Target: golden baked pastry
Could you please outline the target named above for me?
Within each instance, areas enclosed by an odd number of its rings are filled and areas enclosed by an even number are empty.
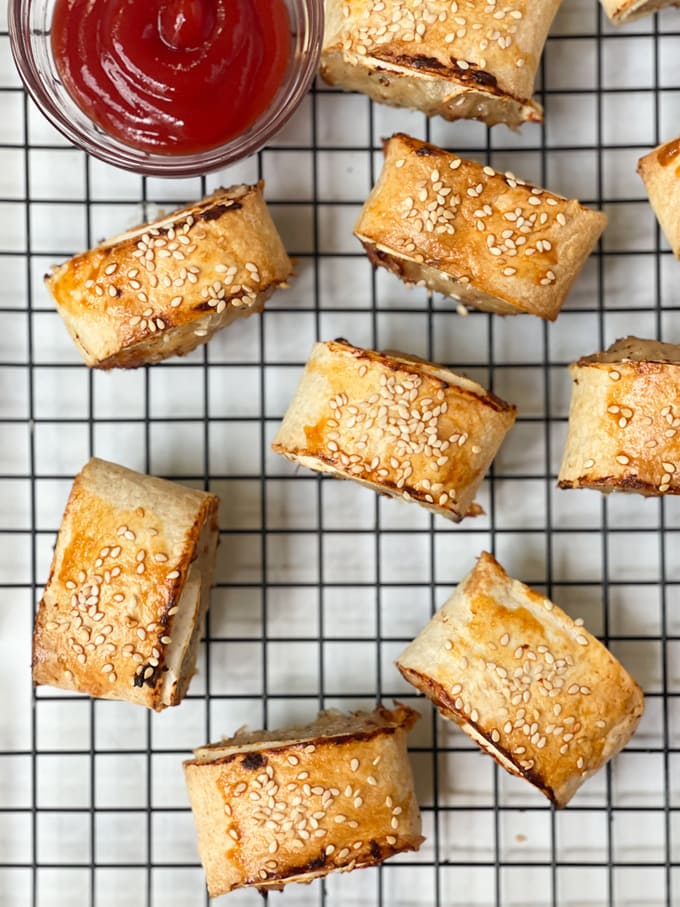
[[[562,0],[513,0],[511,4],[435,0],[326,0],[326,27],[320,67],[321,75],[329,84],[363,92],[375,100],[395,106],[413,108],[451,120],[474,118],[491,125],[502,122],[515,129],[524,121],[541,122],[543,110],[532,98],[536,74],[548,32]]]
[[[612,654],[597,639],[544,596],[509,576],[493,557],[485,552],[432,620],[398,658],[397,665],[404,678],[430,698],[444,718],[455,721],[476,743],[510,773],[527,779],[558,807],[564,807],[584,781],[624,747],[636,730],[644,708],[642,691]]]
[[[680,219],[678,215],[680,208],[680,137],[656,148],[640,159],[637,170],[645,185],[651,205],[676,258],[680,258]]]
[[[611,21],[616,25],[633,21],[643,16],[652,14],[664,8],[672,6],[680,6],[679,0],[601,0],[602,5]]]
[[[273,450],[295,463],[340,478],[350,478],[381,493],[417,503],[456,522],[481,511],[473,499],[499,447],[516,418],[516,409],[473,381],[434,364],[400,353],[382,353],[355,347],[343,340],[318,343],[314,346],[294,398],[273,443]]]
[[[407,750],[407,734],[419,716],[414,710],[398,704],[391,711],[384,708],[346,715],[334,711],[324,712],[310,725],[275,731],[241,732],[217,744],[196,749],[195,758],[184,763],[186,780],[198,836],[199,853],[206,873],[209,895],[214,897],[241,887],[255,886],[264,893],[292,882],[309,882],[335,870],[346,871],[376,865],[396,853],[417,850],[422,842],[420,817]]]
[[[680,494],[680,345],[629,337],[617,341],[605,352],[586,357],[569,366],[573,381],[568,434],[558,478],[559,488],[591,488],[607,493],[613,491],[635,492],[647,496]]]
[[[259,311],[274,289],[285,284],[293,269],[262,196],[263,183],[253,186],[241,185],[218,191],[196,203],[109,240],[51,270],[45,281],[57,304],[57,308],[87,365],[104,369],[116,367],[131,368],[188,353],[237,318]]]
[[[75,479],[61,524],[50,573],[35,622],[33,641],[33,678],[35,685],[46,684],[100,698],[127,700],[158,711],[181,702],[194,672],[203,619],[208,608],[218,537],[218,497],[93,458]]]
[[[501,314],[530,313],[551,321],[556,318],[571,286],[597,242],[607,222],[606,215],[526,183],[510,173],[503,174],[403,134],[397,134],[385,142],[383,170],[363,208],[354,231],[374,265],[389,269],[407,284],[421,285],[478,309]]]

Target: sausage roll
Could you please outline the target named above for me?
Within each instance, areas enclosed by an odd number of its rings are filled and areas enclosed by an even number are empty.
[[[509,173],[504,174],[400,133],[385,142],[383,171],[364,205],[354,231],[374,265],[387,268],[409,285],[421,285],[481,310],[503,314],[530,313],[551,321],[556,318],[572,284],[598,240],[607,222],[606,215],[531,185]]]
[[[679,0],[601,0],[604,9],[611,21],[615,24],[620,24],[633,21],[643,16],[652,14],[664,8],[672,6],[680,6]]]
[[[454,521],[482,512],[474,502],[475,494],[516,415],[516,409],[476,383],[441,367],[400,353],[388,354],[357,348],[343,340],[315,344],[296,393],[273,443],[273,450],[295,463],[337,477],[355,480],[383,494],[415,502]]]
[[[612,654],[580,624],[542,595],[510,577],[489,553],[483,553],[474,567],[427,626],[400,656],[396,664],[404,677],[433,701],[443,717],[455,721],[474,741],[508,771],[529,781],[559,807],[564,807],[584,781],[623,748],[635,732],[644,708],[642,691]]]
[[[680,493],[680,345],[628,337],[617,341],[605,352],[583,358],[570,366],[573,381],[568,434],[558,478],[560,488],[592,488],[607,493],[613,491],[633,492],[648,496]]]
[[[263,184],[220,189],[201,201],[107,241],[53,269],[45,280],[69,331],[87,365],[104,369],[116,367],[132,368],[190,352],[235,319],[261,310],[265,300],[291,275],[292,266],[262,197]]]
[[[668,242],[677,258],[680,258],[680,219],[677,214],[680,209],[680,137],[654,149],[639,161],[637,170],[645,185],[651,205]]]
[[[541,122],[543,110],[533,99],[534,82],[548,32],[562,0],[516,0],[510,5],[491,3],[439,0],[326,0],[326,27],[321,59],[321,75],[329,84],[363,92],[375,100],[396,106],[413,108],[451,120],[471,117],[492,125],[502,122],[515,129],[524,121]]]
[[[256,886],[263,894],[292,882],[309,882],[336,870],[344,871],[376,865],[397,853],[417,850],[422,842],[420,817],[407,750],[407,734],[419,716],[411,709],[397,704],[392,712],[384,708],[346,715],[334,711],[324,712],[310,725],[275,731],[239,732],[232,738],[195,750],[195,758],[185,763],[185,775],[198,836],[199,853],[206,873],[209,895],[214,897],[241,887]]]
[[[33,678],[35,685],[46,684],[103,698],[125,700],[159,711],[182,701],[194,671],[203,619],[208,607],[218,538],[217,497],[93,458],[75,479],[61,524],[50,573],[36,619],[33,640]]]

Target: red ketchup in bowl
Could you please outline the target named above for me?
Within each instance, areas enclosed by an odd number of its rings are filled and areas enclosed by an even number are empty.
[[[106,132],[129,146],[155,153],[182,155],[210,150],[245,132],[269,106],[285,76],[290,57],[290,22],[284,0],[56,0],[52,22],[51,40],[55,64],[63,84],[78,106]]]

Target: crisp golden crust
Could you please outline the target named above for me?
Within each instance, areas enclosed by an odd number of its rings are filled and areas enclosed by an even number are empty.
[[[46,684],[103,698],[123,699],[158,710],[181,702],[195,667],[196,649],[203,617],[208,606],[218,536],[217,523],[218,497],[92,458],[75,479],[62,521],[50,573],[36,619],[33,640],[33,678],[35,685]]]
[[[308,882],[335,870],[344,871],[375,865],[394,854],[418,849],[422,841],[420,816],[413,788],[413,779],[407,753],[407,734],[419,716],[410,708],[397,704],[393,711],[381,707],[370,713],[359,712],[346,716],[333,712],[323,713],[313,724],[286,731],[242,734],[196,751],[196,758],[184,763],[186,780],[197,830],[200,856],[206,872],[209,894],[215,896],[243,887],[254,886],[263,891],[281,888],[291,882]]]
[[[649,15],[669,6],[680,6],[679,0],[601,0],[602,5],[613,24],[620,24],[633,21],[644,16]]]
[[[422,285],[482,310],[506,314],[530,313],[552,321],[557,317],[570,288],[608,222],[605,215],[531,185],[510,174],[503,174],[400,133],[386,141],[383,171],[364,206],[354,231],[374,264],[390,269],[406,282]]]
[[[630,337],[618,341],[605,352],[581,359],[570,366],[573,381],[568,434],[558,478],[560,488],[591,488],[605,492],[620,491],[640,493],[646,497],[680,493],[680,346]]]
[[[639,160],[637,171],[644,183],[652,207],[666,238],[676,257],[680,257],[680,219],[677,214],[680,209],[680,137],[660,145]]]
[[[236,318],[260,311],[267,297],[289,277],[293,269],[262,197],[263,184],[221,189],[197,203],[110,240],[65,262],[46,276],[46,284],[56,301],[58,310],[88,366],[102,368],[135,367],[191,351]]]
[[[356,348],[344,340],[315,344],[295,396],[273,443],[273,450],[298,464],[342,478],[351,478],[379,492],[418,503],[456,522],[475,511],[474,497],[504,437],[516,419],[516,409],[477,384],[443,368],[399,353],[389,354]]]
[[[542,109],[532,98],[536,74],[546,37],[561,0],[515,0],[508,4],[483,4],[460,0],[456,4],[446,0],[327,0],[325,35],[320,67],[321,76],[328,82],[348,90],[358,90],[385,104],[419,109],[429,115],[440,115],[446,119],[475,118],[492,125],[503,122],[514,129],[524,121],[542,121]]]
[[[404,677],[431,699],[444,717],[453,720],[508,771],[530,781],[558,807],[564,807],[582,783],[618,752],[634,734],[645,706],[641,689],[606,648],[581,625],[540,594],[508,576],[491,555],[486,552],[440,610],[396,663]]]

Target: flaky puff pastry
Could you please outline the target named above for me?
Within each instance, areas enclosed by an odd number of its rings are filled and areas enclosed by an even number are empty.
[[[602,6],[610,19],[615,25],[633,21],[644,16],[649,15],[670,6],[680,6],[679,0],[601,0]]]
[[[525,778],[560,808],[565,806],[583,782],[625,746],[637,728],[644,706],[642,691],[612,654],[582,626],[544,596],[509,576],[493,557],[485,552],[432,620],[396,662],[404,678],[431,699],[443,717],[453,721],[510,773]]]
[[[263,304],[276,288],[284,285],[293,268],[262,196],[263,183],[220,189],[196,203],[109,240],[51,270],[45,281],[57,304],[57,308],[87,365],[104,369],[116,367],[131,368],[188,353],[237,318],[262,310]]]
[[[569,366],[573,381],[568,433],[558,478],[559,488],[591,488],[607,493],[613,491],[633,492],[648,496],[680,493],[680,345],[629,337],[618,341],[605,352],[586,357]]]
[[[297,464],[341,478],[353,479],[381,493],[417,503],[456,522],[480,511],[473,498],[506,434],[516,419],[516,409],[474,382],[444,368],[400,353],[382,353],[355,347],[343,340],[315,344],[294,398],[273,443],[273,450]]]
[[[33,678],[35,685],[46,684],[100,698],[126,700],[159,711],[182,701],[194,671],[203,619],[208,608],[218,537],[218,497],[93,458],[75,479],[61,524],[50,573],[36,619],[33,640]]]
[[[606,215],[526,183],[509,172],[504,174],[400,133],[385,141],[383,169],[363,208],[354,231],[374,265],[389,269],[407,284],[425,286],[475,308],[506,315],[528,313],[555,320],[571,286],[597,242],[607,222]]]
[[[240,732],[227,741],[195,750],[195,758],[184,763],[186,780],[198,836],[199,851],[206,874],[211,897],[251,885],[265,892],[293,882],[310,882],[335,870],[344,871],[376,865],[396,853],[417,850],[422,842],[421,823],[407,751],[407,736],[419,714],[398,703],[392,711],[385,708],[345,715],[334,711],[323,712],[315,722],[306,726],[268,732]]]
[[[501,121],[514,129],[525,121],[541,122],[543,110],[532,98],[536,74],[548,32],[562,0],[489,0],[485,2],[438,0],[326,0],[326,25],[320,72],[325,81],[348,90],[358,90],[378,101],[400,107],[410,107],[451,120],[474,118],[493,126]]]
[[[677,138],[656,148],[640,159],[637,170],[644,183],[652,207],[669,244],[676,258],[680,258],[680,138]]]

